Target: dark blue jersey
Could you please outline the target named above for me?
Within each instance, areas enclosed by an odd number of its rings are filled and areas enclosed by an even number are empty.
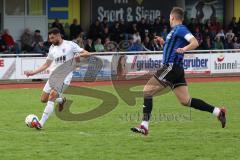
[[[189,30],[188,31],[187,27],[181,24],[180,25],[176,25],[167,36],[166,41],[164,45],[163,54],[163,64],[167,64],[171,63],[181,65],[183,64],[183,60],[184,54],[177,53],[176,51],[178,48],[182,48],[189,44],[189,41],[193,36]]]

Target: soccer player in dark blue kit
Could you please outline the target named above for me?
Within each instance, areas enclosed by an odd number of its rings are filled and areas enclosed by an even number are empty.
[[[164,43],[163,60],[163,65],[146,84],[143,91],[144,96],[143,113],[143,117],[142,122],[139,127],[130,128],[133,132],[142,134],[147,135],[149,131],[149,122],[152,110],[153,100],[153,96],[158,92],[163,91],[167,87],[171,87],[172,90],[181,104],[184,106],[190,107],[199,110],[208,112],[216,116],[221,123],[223,129],[226,123],[226,109],[213,106],[207,103],[200,99],[190,97],[184,73],[183,64],[184,53],[187,51],[196,49],[199,45],[196,39],[187,28],[187,27],[182,24],[184,16],[184,12],[182,8],[174,7],[170,14],[170,24],[172,28],[171,32],[168,35],[165,43],[160,37],[156,37],[157,43]]]

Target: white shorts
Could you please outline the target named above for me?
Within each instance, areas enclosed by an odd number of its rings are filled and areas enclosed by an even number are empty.
[[[73,77],[68,75],[65,79],[64,81],[64,85],[62,87],[61,93],[59,93],[59,94],[63,93],[65,89],[69,86],[72,79],[72,78]],[[50,80],[48,80],[45,85],[43,89],[44,92],[46,93],[50,93],[52,89],[50,86],[49,81]]]

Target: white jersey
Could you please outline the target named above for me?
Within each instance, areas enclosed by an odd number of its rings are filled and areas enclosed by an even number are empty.
[[[48,59],[53,61],[53,62],[50,67],[50,71],[51,73],[58,67],[65,62],[73,58],[75,53],[78,53],[83,51],[83,49],[81,48],[75,43],[71,41],[63,40],[62,44],[58,45],[51,45],[47,58]],[[69,84],[70,82],[72,77],[72,73],[71,73],[66,77],[66,81],[67,80]]]

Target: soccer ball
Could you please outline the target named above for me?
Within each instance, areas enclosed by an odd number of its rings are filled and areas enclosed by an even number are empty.
[[[25,119],[25,122],[28,127],[33,128],[32,123],[32,122],[37,121],[39,121],[37,116],[33,114],[28,115]]]

